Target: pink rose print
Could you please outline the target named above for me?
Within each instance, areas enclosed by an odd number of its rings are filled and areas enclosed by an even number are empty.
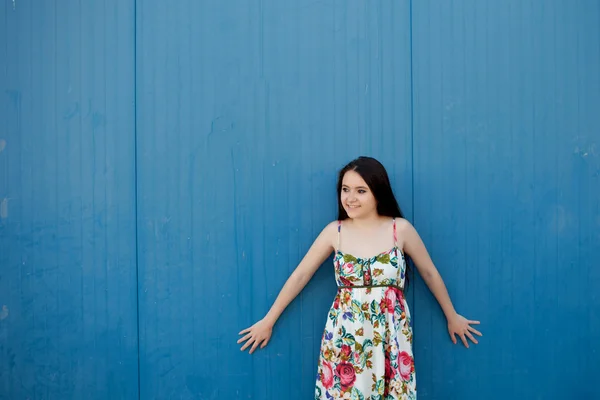
[[[346,278],[340,276],[339,278],[343,285],[344,286],[353,286],[353,285],[352,281],[351,281]]]
[[[323,367],[321,375],[321,381],[325,389],[330,389],[333,385],[333,372],[330,364],[326,362],[324,364],[323,362]]]
[[[348,275],[353,273],[354,271],[354,264],[350,263],[347,263],[343,265],[343,268],[344,274]]]
[[[392,306],[396,304],[397,300],[397,295],[396,291],[397,289],[393,287],[388,287],[385,292],[385,299],[391,302]]]
[[[380,303],[380,307],[382,312],[385,313],[385,312],[389,313],[393,313],[394,311],[394,306],[390,299],[384,298],[383,298]]]
[[[386,289],[384,297],[380,304],[382,312],[394,313],[396,305],[398,304],[399,300],[402,296],[402,294],[398,288],[390,287]],[[401,310],[403,308],[402,303],[400,303]]]
[[[414,369],[414,359],[406,352],[404,351],[399,353],[398,359],[399,371],[401,376],[405,381],[409,380]]]
[[[350,355],[352,351],[351,347],[348,345],[342,345],[341,350],[342,355],[347,359]]]
[[[356,380],[356,376],[354,368],[350,363],[343,362],[337,365],[336,370],[336,374],[340,379],[341,386],[345,388],[352,386]]]

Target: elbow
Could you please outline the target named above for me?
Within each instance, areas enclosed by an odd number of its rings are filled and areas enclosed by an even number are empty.
[[[424,271],[421,273],[423,280],[428,283],[430,283],[434,281],[438,278],[440,278],[440,276],[435,269],[428,269]]]
[[[305,272],[296,270],[292,273],[291,277],[294,283],[302,287],[305,286],[310,278]]]

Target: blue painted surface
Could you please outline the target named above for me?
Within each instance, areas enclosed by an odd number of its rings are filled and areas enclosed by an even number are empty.
[[[0,399],[122,398],[127,399],[306,399],[312,396],[320,337],[335,290],[330,259],[280,319],[269,347],[251,356],[239,352],[236,332],[262,317],[320,229],[335,216],[336,169],[359,154],[370,154],[385,162],[402,207],[423,237],[460,313],[483,321],[481,344],[468,350],[450,343],[440,310],[418,276],[409,294],[414,324],[419,399],[590,399],[600,397],[594,378],[600,371],[598,336],[600,329],[600,148],[600,47],[600,6],[598,2],[523,1],[458,1],[304,2],[297,0],[248,2],[142,1],[33,4],[18,0],[0,5],[0,62],[0,182]]]
[[[134,86],[134,14],[133,1],[91,2],[14,2],[6,1],[0,7],[0,89],[0,380],[0,399],[130,399],[138,397],[135,207]]]
[[[415,343],[422,399],[600,399],[600,390],[593,380],[600,370],[600,269],[600,113],[600,2],[587,2],[447,2],[420,1],[413,3],[414,137],[415,222],[448,285],[449,291],[457,306],[466,316],[482,319],[484,336],[478,348],[467,350],[449,346],[444,322],[434,300],[421,283],[416,289]]]

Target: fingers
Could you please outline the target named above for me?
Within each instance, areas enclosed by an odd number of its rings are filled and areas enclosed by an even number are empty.
[[[265,347],[268,343],[270,339],[268,337],[267,340],[266,338],[261,346],[261,349]]]
[[[246,335],[242,338],[237,341],[238,344],[243,342],[250,338],[253,335],[250,333]]]
[[[469,348],[469,344],[467,340],[467,338],[471,340],[474,344],[478,344],[478,342],[469,330],[473,331],[474,331],[475,334],[479,334],[479,336],[482,336],[479,332],[474,329],[469,327],[469,329],[462,332],[452,332],[451,335],[452,340],[455,345],[457,342],[455,338],[455,334],[458,334],[462,342],[466,348]]]
[[[249,352],[249,354],[252,354],[256,349],[259,345],[264,339],[260,339],[262,340],[256,340],[254,343],[254,344]]]
[[[457,342],[455,335],[455,333],[453,332],[449,332],[451,340],[455,345]]]
[[[481,321],[471,320],[467,320],[460,316],[460,324],[455,323],[448,326],[449,332],[452,340],[455,345],[457,342],[454,335],[458,335],[466,348],[469,348],[469,344],[467,338],[474,344],[478,344],[478,342],[473,335],[474,334],[480,336],[482,336],[481,332],[474,328],[470,326],[470,324],[479,325]]]
[[[472,336],[470,332],[467,332],[466,335],[473,343],[478,344],[478,341]]]
[[[249,327],[239,332],[239,335],[246,334],[244,333],[250,332],[250,331],[252,328],[253,327]]]
[[[263,335],[255,337],[256,333],[250,332],[236,342],[239,344],[245,341],[247,342],[241,347],[240,351],[245,351],[248,347],[252,346],[250,349],[249,354],[251,354],[257,349],[259,345],[261,349],[265,347],[268,343],[270,339],[270,336],[266,337]]]
[[[481,332],[480,332],[474,328],[469,326],[468,329],[470,331],[474,333],[479,336],[482,336]]]
[[[251,338],[251,339],[247,341],[244,345],[243,347],[242,345],[241,351],[243,351],[247,348],[252,344],[254,343],[256,339],[255,338]]]
[[[466,348],[469,348],[469,346],[464,334],[461,334],[459,335],[463,343]]]

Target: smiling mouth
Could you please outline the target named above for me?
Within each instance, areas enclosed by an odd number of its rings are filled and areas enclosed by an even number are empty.
[[[353,209],[361,207],[358,205],[347,205],[347,207]]]

